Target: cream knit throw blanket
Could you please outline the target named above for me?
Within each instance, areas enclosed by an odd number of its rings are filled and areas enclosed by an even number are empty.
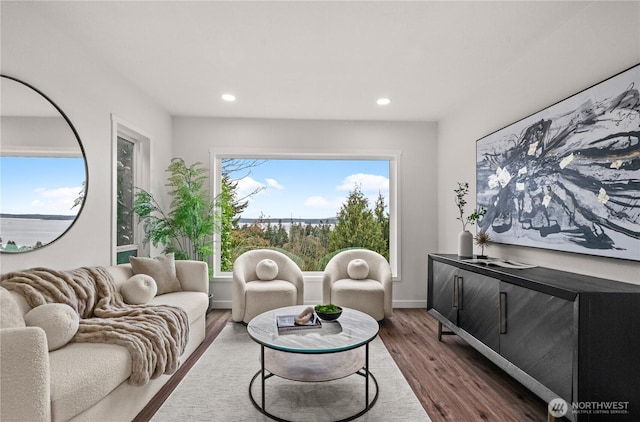
[[[179,358],[185,349],[189,334],[188,316],[181,308],[169,306],[128,305],[123,300],[110,273],[103,267],[85,267],[67,271],[60,271],[44,268],[35,268],[23,271],[3,274],[0,279],[0,286],[20,293],[32,308],[47,303],[63,303],[72,307],[80,317],[79,329],[71,342],[112,343],[126,347],[132,358],[132,373],[128,382],[133,385],[142,385],[163,374],[173,374],[179,366]]]

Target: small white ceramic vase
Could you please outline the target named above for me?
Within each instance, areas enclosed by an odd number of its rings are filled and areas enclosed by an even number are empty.
[[[460,232],[458,238],[458,256],[461,258],[473,258],[473,235],[467,230],[463,230],[465,231]]]

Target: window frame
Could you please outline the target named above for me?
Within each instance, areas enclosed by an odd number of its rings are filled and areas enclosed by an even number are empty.
[[[273,150],[237,148],[221,148],[213,147],[209,149],[210,161],[210,189],[213,199],[220,194],[222,175],[221,160],[229,158],[250,159],[284,159],[347,160],[382,160],[389,161],[389,196],[388,200],[389,222],[389,261],[394,281],[401,279],[401,269],[400,260],[401,254],[399,205],[401,193],[400,172],[402,155],[400,151],[393,150],[363,151],[343,150],[330,153],[326,152],[303,150]],[[214,279],[221,280],[231,280],[232,272],[220,272],[220,248],[221,242],[220,233],[214,233],[214,251],[212,264],[214,272]],[[305,278],[322,278],[322,271],[303,271]]]
[[[112,251],[111,256],[111,265],[117,265],[117,259],[118,253],[129,251],[136,251],[138,256],[150,256],[150,245],[143,245],[144,234],[143,229],[138,223],[138,217],[134,215],[134,243],[127,245],[117,245],[117,194],[118,184],[117,180],[118,144],[118,138],[122,138],[134,144],[134,163],[133,186],[150,191],[150,137],[123,120],[113,115],[112,116],[112,183],[111,238]]]

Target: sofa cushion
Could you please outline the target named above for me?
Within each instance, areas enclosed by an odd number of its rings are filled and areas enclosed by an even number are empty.
[[[342,279],[334,282],[332,286],[332,290],[331,294],[332,302],[340,306],[355,309],[368,314],[378,321],[384,319],[384,289],[382,283],[376,280],[368,279],[361,280],[347,279]]]
[[[57,421],[67,420],[82,412],[101,400],[113,390],[128,379],[131,374],[131,356],[125,347],[113,344],[99,343],[71,343],[66,346],[50,353],[51,406],[52,420]]]
[[[347,268],[347,272],[350,278],[356,280],[363,280],[367,278],[369,273],[369,268],[368,264],[365,260],[361,259],[352,259],[348,264]]]
[[[157,285],[155,281],[151,276],[144,274],[136,274],[128,279],[121,287],[120,290],[124,300],[128,304],[146,304],[157,294]]]
[[[52,420],[67,420],[81,413],[101,400],[114,389],[127,380],[131,374],[131,360],[129,352],[124,347],[116,345],[103,343],[71,343],[66,346],[50,353],[51,379]],[[195,321],[204,317],[208,306],[208,295],[202,292],[181,291],[156,296],[149,301],[148,305],[167,305],[179,307],[185,310],[189,318],[190,326]],[[78,361],[77,366],[73,361]]]
[[[252,281],[245,284],[245,313],[242,319],[247,323],[254,317],[264,312],[274,309],[287,306],[293,306],[297,304],[297,290],[295,285],[288,281],[275,279],[266,283],[259,281]]]
[[[130,257],[131,266],[134,274],[145,274],[151,276],[155,281],[157,285],[157,295],[180,291],[182,290],[180,282],[176,276],[175,261],[173,252],[156,258],[136,257]]]
[[[4,328],[25,327],[25,322],[19,306],[12,296],[10,292],[4,288],[0,286],[0,328]]]
[[[164,305],[175,306],[183,309],[187,313],[189,320],[189,324],[191,324],[198,319],[205,315],[209,305],[208,294],[201,292],[182,291],[160,295],[158,295],[151,300],[148,304],[151,305]]]
[[[55,350],[67,344],[73,337],[77,333],[79,325],[79,317],[75,310],[68,305],[60,303],[48,303],[34,308],[24,316],[24,320],[27,326],[36,326],[42,328],[46,334],[49,352]]]
[[[256,266],[256,274],[259,280],[267,281],[274,280],[278,274],[278,266],[276,262],[270,259],[261,259]]]

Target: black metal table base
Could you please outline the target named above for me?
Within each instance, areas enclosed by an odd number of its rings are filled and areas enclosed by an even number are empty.
[[[266,410],[265,401],[266,380],[274,376],[274,374],[268,372],[264,366],[264,345],[261,348],[261,356],[262,368],[256,372],[249,385],[249,396],[253,404],[261,413],[278,422],[295,422],[277,416],[272,414]],[[379,391],[377,380],[373,374],[368,370],[369,364],[369,343],[366,346],[366,366],[355,373],[365,378],[365,408],[355,414],[333,422],[344,422],[351,421],[367,413],[374,405],[378,399]],[[261,403],[259,404],[255,399],[252,391],[254,383],[259,378],[261,382]],[[371,379],[375,388],[375,393],[372,399],[369,401],[369,379]]]
[[[251,390],[255,380],[259,378],[262,371],[259,369],[253,377],[249,386],[249,396],[253,404],[261,413],[278,422],[295,422],[290,420],[279,417],[270,413],[259,404],[258,404],[254,398]],[[351,421],[365,414],[373,407],[377,400],[378,396],[378,384],[376,379],[372,373],[368,371],[368,375],[374,383],[375,389],[375,395],[369,404],[368,402],[364,409],[353,415],[346,418],[335,421],[333,422],[344,422]],[[363,370],[356,373],[356,374],[367,377]],[[264,378],[267,379],[273,376],[273,374],[269,374]]]

